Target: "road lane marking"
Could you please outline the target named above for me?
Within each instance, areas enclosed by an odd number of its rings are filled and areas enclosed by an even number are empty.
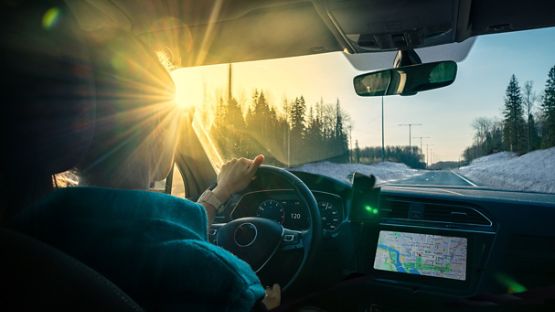
[[[463,176],[453,171],[449,171],[467,183],[474,187],[475,187],[479,186],[477,185]]]

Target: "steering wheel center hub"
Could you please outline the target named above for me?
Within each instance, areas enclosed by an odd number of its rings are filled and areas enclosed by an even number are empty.
[[[241,224],[235,229],[234,236],[235,243],[240,247],[248,247],[254,243],[258,235],[258,231],[256,226],[253,223],[247,222]]]
[[[245,261],[250,264],[253,270],[257,271],[263,267],[276,251],[280,244],[284,230],[282,226],[277,222],[262,218],[254,217],[248,217],[234,220],[226,224],[218,230],[217,239],[218,245],[226,249]]]

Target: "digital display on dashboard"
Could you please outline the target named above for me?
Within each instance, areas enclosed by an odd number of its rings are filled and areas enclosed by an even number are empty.
[[[379,235],[376,253],[373,268],[378,270],[453,279],[462,281],[466,280],[467,256],[467,238],[461,237],[443,236],[426,234],[391,231],[385,231],[381,230]]]

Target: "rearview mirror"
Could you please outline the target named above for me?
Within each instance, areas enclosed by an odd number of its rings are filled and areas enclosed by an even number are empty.
[[[362,96],[406,95],[413,95],[421,91],[429,90],[444,87],[449,85],[455,80],[457,69],[457,64],[452,61],[437,62],[407,66],[368,73],[354,77],[354,85],[357,95]]]

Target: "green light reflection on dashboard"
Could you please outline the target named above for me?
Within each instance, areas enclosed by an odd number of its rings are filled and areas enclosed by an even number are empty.
[[[502,273],[498,273],[497,275],[496,273],[496,278],[500,283],[506,287],[507,287],[507,292],[512,294],[513,293],[519,293],[524,292],[528,289],[525,286],[519,283],[508,275]]]
[[[377,215],[379,211],[377,210],[379,209],[374,208],[369,205],[367,205],[364,207],[366,211],[372,214]]]

